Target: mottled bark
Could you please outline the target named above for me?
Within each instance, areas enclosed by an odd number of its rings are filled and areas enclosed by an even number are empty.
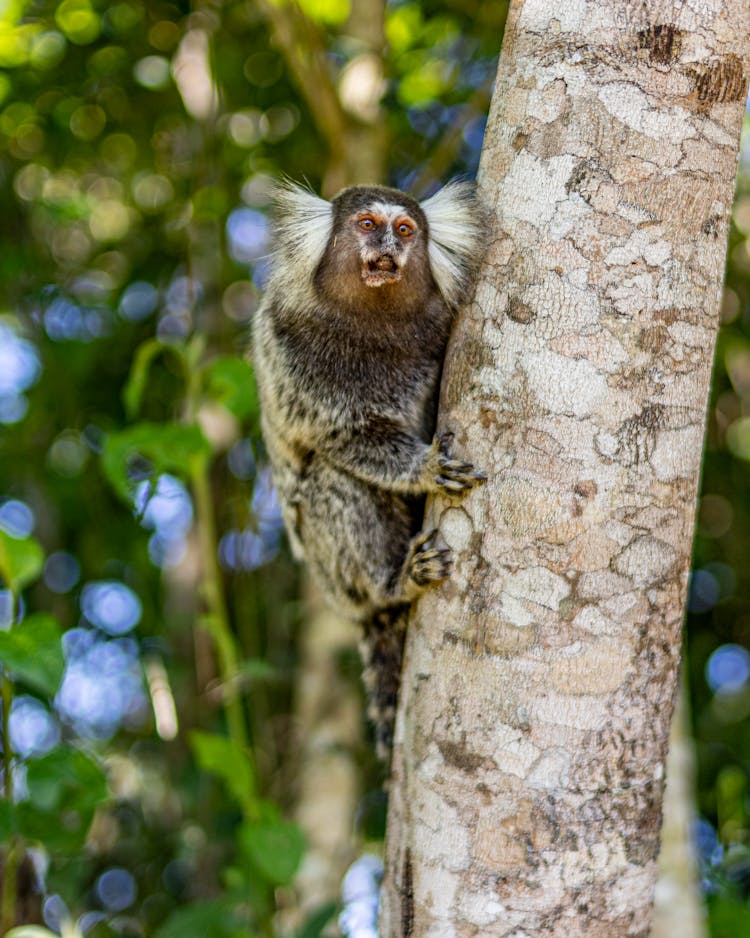
[[[705,414],[741,122],[747,93],[750,8],[746,0],[692,0],[643,4],[637,0],[517,0],[511,7],[480,170],[480,191],[495,223],[475,300],[459,318],[448,354],[441,401],[440,428],[454,431],[459,452],[489,472],[488,484],[459,503],[437,498],[428,512],[458,559],[451,581],[421,599],[409,628],[394,761],[381,936],[552,936],[606,938],[648,935],[658,851],[666,750],[679,664],[679,649]]]

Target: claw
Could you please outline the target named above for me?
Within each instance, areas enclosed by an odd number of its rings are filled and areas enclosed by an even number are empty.
[[[444,431],[437,436],[439,446],[441,453],[447,455],[447,451],[454,439],[454,433],[450,431]]]

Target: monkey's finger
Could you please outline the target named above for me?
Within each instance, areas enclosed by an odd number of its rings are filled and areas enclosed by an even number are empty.
[[[473,463],[464,462],[445,457],[441,457],[440,462],[441,469],[456,473],[469,473],[474,471]]]
[[[436,476],[436,482],[442,489],[453,492],[463,492],[469,485],[463,480],[449,478],[444,476]]]

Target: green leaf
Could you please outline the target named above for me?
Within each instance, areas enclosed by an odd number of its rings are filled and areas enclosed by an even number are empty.
[[[266,660],[258,658],[245,659],[237,668],[237,675],[249,683],[278,680],[280,676],[280,671]]]
[[[111,433],[105,440],[102,456],[102,463],[105,474],[115,490],[125,501],[131,502],[135,484],[128,475],[133,459],[139,456],[151,463],[152,478],[164,472],[170,472],[184,478],[188,476],[196,461],[210,456],[211,449],[199,426],[168,423],[161,424],[142,422],[120,432]]]
[[[14,834],[18,832],[18,822],[16,805],[4,799],[0,801],[0,842],[7,843]]]
[[[242,419],[258,413],[257,391],[252,367],[248,361],[236,357],[226,356],[215,360],[206,368],[206,385],[209,395],[219,402],[238,418]]]
[[[141,344],[136,351],[129,376],[123,392],[123,400],[127,416],[132,418],[139,410],[146,386],[151,365],[157,356],[164,352],[169,351],[174,353],[181,359],[185,358],[181,346],[173,344],[167,344],[158,339],[149,339]]]
[[[27,585],[38,577],[42,570],[44,559],[44,553],[38,542],[32,538],[13,538],[0,528],[0,576],[7,587],[15,593],[19,592]]]
[[[314,21],[332,26],[341,24],[346,21],[350,11],[350,5],[349,0],[300,0],[300,6],[305,14]]]
[[[190,740],[198,765],[203,769],[221,779],[243,810],[251,810],[254,802],[256,788],[254,768],[247,753],[235,742],[223,736],[193,730],[190,734]]]
[[[56,749],[41,758],[27,760],[27,783],[30,800],[34,806],[42,810],[78,810],[89,813],[109,796],[105,773],[97,761],[81,750],[70,746],[64,746]]]
[[[38,807],[30,802],[22,802],[17,805],[17,822],[18,832],[27,842],[43,844],[46,852],[66,857],[75,856],[84,847],[94,815],[94,807],[88,809],[63,807],[49,811]]]
[[[155,938],[205,938],[208,934],[214,938],[234,938],[238,931],[238,925],[234,902],[225,898],[195,902],[172,913],[166,921],[155,931]],[[251,934],[244,930],[242,934]]]
[[[305,847],[304,838],[299,828],[291,822],[280,821],[245,822],[240,831],[240,838],[243,848],[251,863],[268,882],[274,885],[285,885],[291,881],[300,863]]]
[[[16,676],[47,696],[52,697],[56,693],[63,675],[65,665],[61,641],[61,626],[51,615],[40,613],[29,616],[8,631],[0,631],[0,662]]]
[[[17,805],[18,828],[25,840],[42,843],[47,851],[69,857],[83,849],[97,806],[108,798],[107,780],[100,765],[84,752],[71,746],[63,746],[40,758],[28,760],[26,777],[29,799]]]

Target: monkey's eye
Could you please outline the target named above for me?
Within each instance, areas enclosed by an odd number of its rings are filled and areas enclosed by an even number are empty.
[[[368,217],[365,217],[358,222],[358,226],[362,229],[366,231],[373,231],[377,227],[373,219]]]
[[[406,238],[411,237],[414,233],[414,228],[409,224],[405,222],[401,222],[396,226],[396,230],[398,234],[401,238]]]

